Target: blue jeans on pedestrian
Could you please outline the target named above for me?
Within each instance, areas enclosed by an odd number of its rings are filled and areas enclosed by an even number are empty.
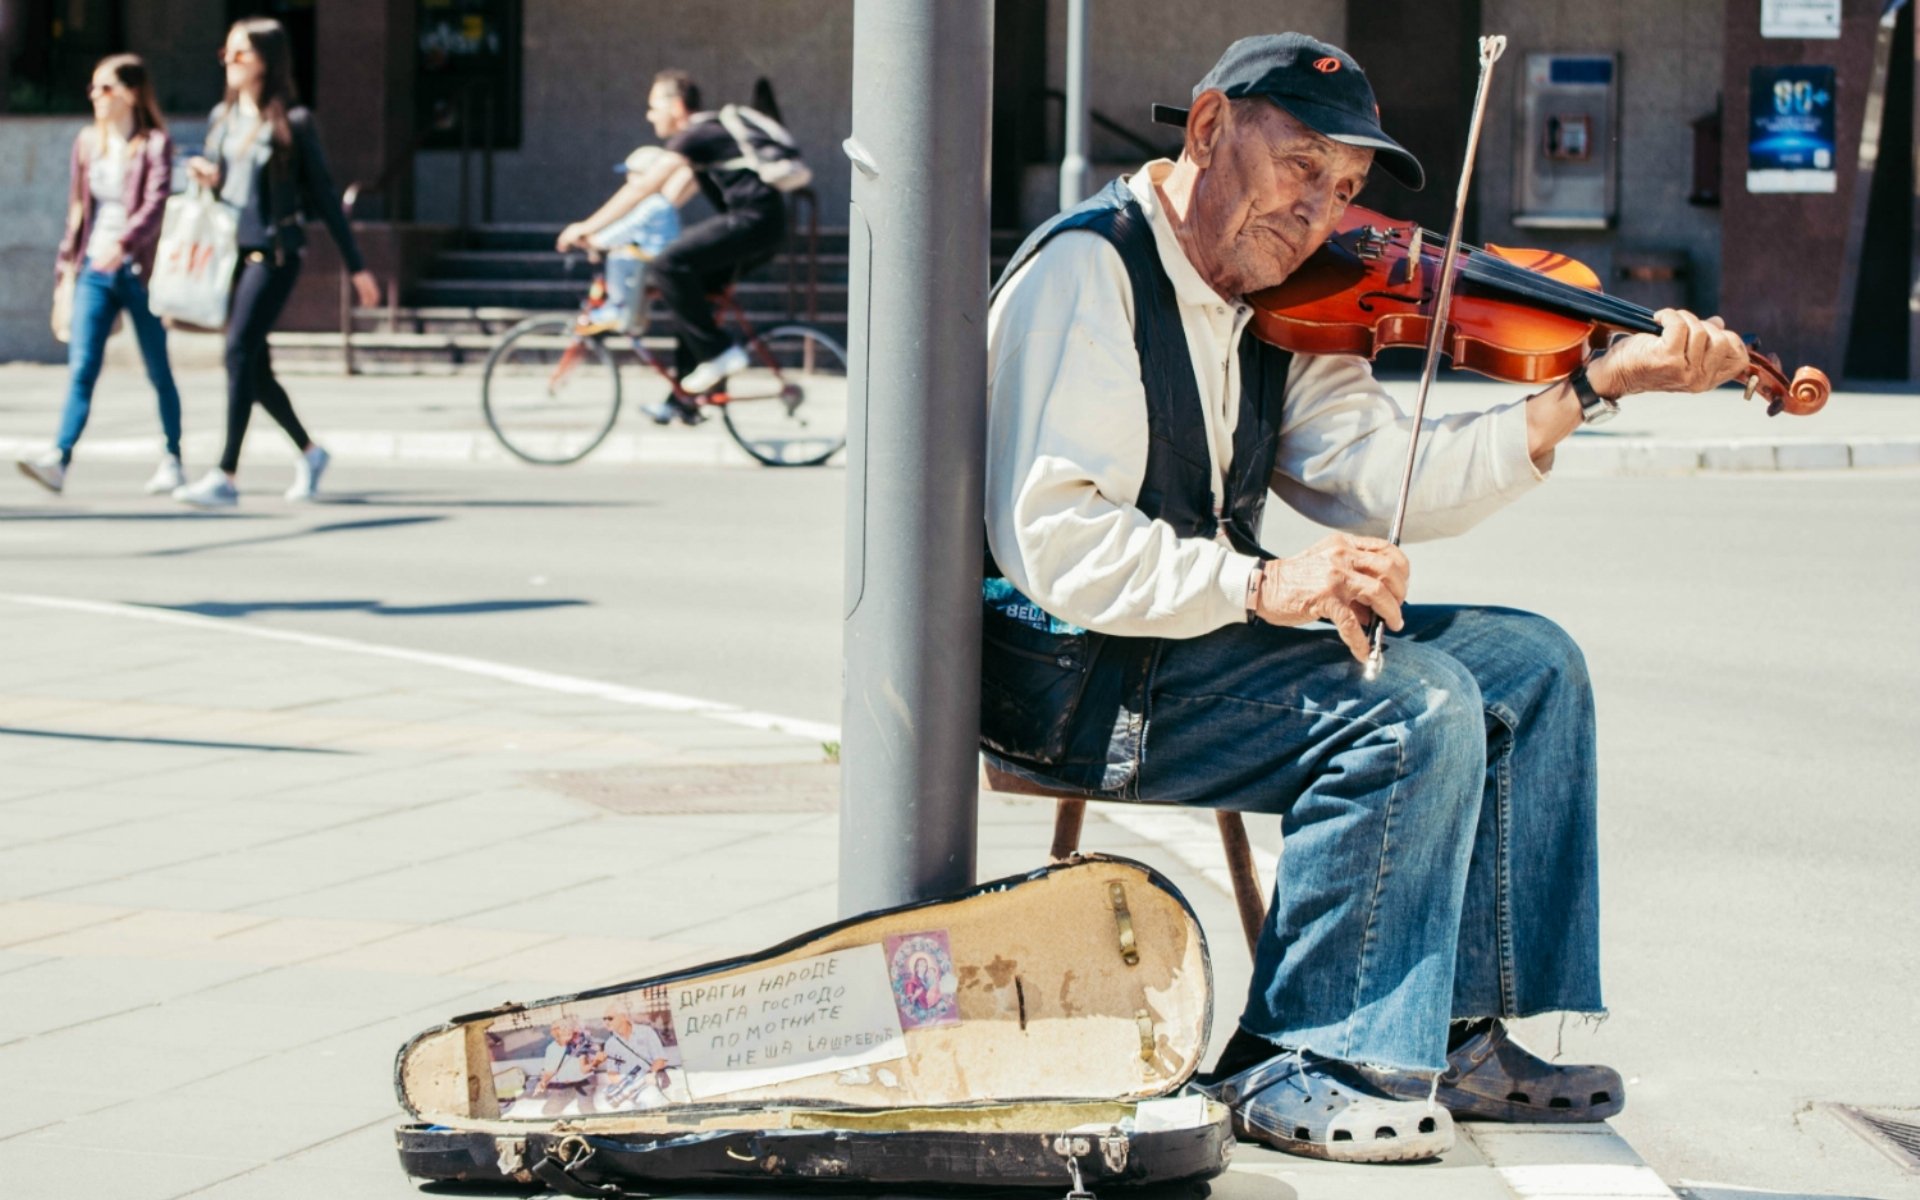
[[[64,460],[70,458],[89,417],[93,393],[104,362],[106,343],[117,315],[124,309],[132,322],[146,371],[156,393],[167,455],[179,456],[181,431],[180,402],[168,359],[166,329],[149,309],[146,284],[127,262],[110,275],[96,270],[83,259],[76,278],[69,345],[70,385],[56,444]]]
[[[1403,634],[1388,636],[1382,678],[1370,683],[1337,635],[1323,627],[1238,626],[1165,644],[1152,681],[1138,785],[1141,800],[1282,814],[1284,849],[1273,904],[1258,942],[1243,1029],[1272,1042],[1346,1061],[1427,1074],[1444,1069],[1449,1021],[1602,1010],[1599,979],[1594,708],[1583,656],[1563,630],[1533,613],[1476,607],[1412,606]]]

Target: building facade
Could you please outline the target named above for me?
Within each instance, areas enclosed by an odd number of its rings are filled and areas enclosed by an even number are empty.
[[[1879,32],[1889,0],[1833,0],[1840,37],[1764,36],[1778,7],[1770,0],[1275,0],[1169,5],[1162,0],[1091,0],[1092,153],[1101,179],[1178,146],[1178,132],[1148,123],[1149,103],[1180,100],[1234,37],[1296,28],[1349,47],[1375,80],[1386,124],[1426,160],[1432,184],[1419,196],[1382,181],[1363,200],[1384,212],[1446,227],[1475,78],[1474,43],[1483,31],[1510,38],[1492,90],[1466,234],[1477,241],[1558,249],[1591,264],[1609,289],[1651,306],[1686,303],[1838,373],[1908,377],[1912,328],[1904,300],[1913,283],[1913,14],[1896,2],[1893,37]],[[0,30],[9,111],[0,116],[0,358],[58,356],[45,331],[45,297],[80,86],[97,55],[126,47],[150,57],[166,104],[192,129],[218,95],[217,47],[229,19],[261,10],[282,17],[302,44],[301,70],[342,181],[362,182],[361,220],[440,229],[485,221],[555,225],[587,213],[620,182],[611,167],[650,135],[642,115],[651,75],[669,65],[692,71],[712,102],[745,101],[765,85],[814,166],[822,223],[845,224],[854,0],[304,0],[28,0]],[[992,195],[996,227],[1030,227],[1053,207],[1060,150],[1066,0],[997,0]],[[1832,192],[1749,192],[1749,99],[1756,68],[1831,67]],[[1877,69],[1884,75],[1876,184],[1862,180],[1860,142]],[[376,259],[404,283],[421,238],[375,235]],[[1561,211],[1589,184],[1605,197],[1582,211]],[[330,303],[303,306],[307,321],[324,324]],[[1876,248],[1866,282],[1858,269],[1861,244]],[[1555,90],[1559,72],[1584,85]]]

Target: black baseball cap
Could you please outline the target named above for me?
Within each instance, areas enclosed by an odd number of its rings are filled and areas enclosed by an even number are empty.
[[[1231,100],[1261,95],[1309,127],[1336,142],[1376,150],[1376,160],[1397,180],[1415,191],[1424,185],[1424,171],[1416,158],[1381,129],[1376,97],[1363,71],[1347,52],[1303,33],[1248,36],[1234,42],[1192,92],[1195,99],[1207,90],[1218,90]],[[1155,122],[1185,127],[1190,110],[1154,103],[1151,116]]]

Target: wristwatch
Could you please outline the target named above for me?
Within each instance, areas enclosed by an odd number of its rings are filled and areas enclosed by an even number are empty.
[[[1608,421],[1619,413],[1619,405],[1614,399],[1599,395],[1588,379],[1587,364],[1583,363],[1568,376],[1566,381],[1580,401],[1583,425],[1592,426]]]

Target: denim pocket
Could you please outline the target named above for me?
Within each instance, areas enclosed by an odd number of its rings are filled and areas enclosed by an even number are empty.
[[[983,614],[981,718],[982,741],[989,749],[1008,758],[1041,766],[1059,766],[1067,757],[1072,719],[1087,685],[1090,666],[1090,636],[1087,632],[1058,633],[1037,629],[989,608]]]

